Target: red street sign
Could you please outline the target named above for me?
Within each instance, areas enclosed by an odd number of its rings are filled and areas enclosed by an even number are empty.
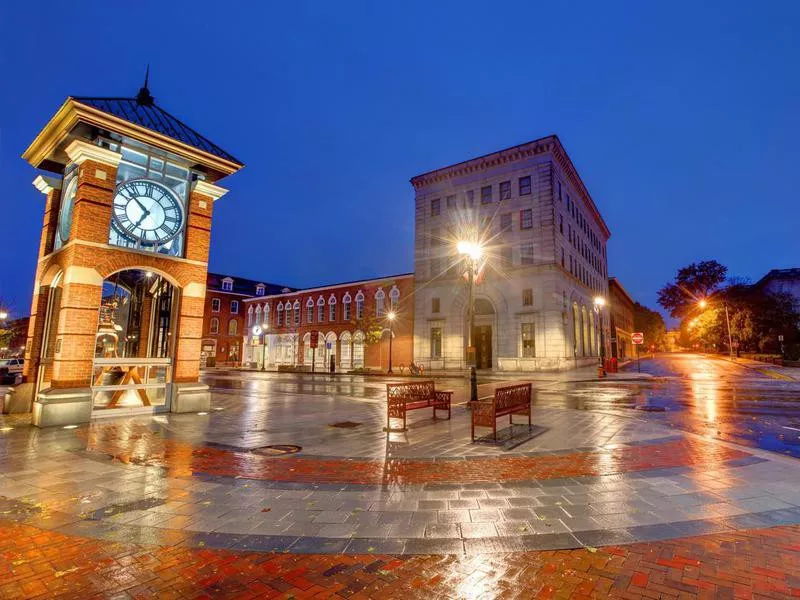
[[[315,330],[310,332],[310,345],[309,347],[313,349],[318,347],[319,333],[319,332]]]
[[[640,345],[644,343],[644,336],[642,332],[636,332],[631,335],[631,339],[633,344],[636,345]]]

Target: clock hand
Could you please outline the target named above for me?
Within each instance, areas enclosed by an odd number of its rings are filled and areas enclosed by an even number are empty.
[[[142,222],[146,217],[150,215],[150,212],[146,209],[145,209],[140,219],[134,224],[134,228],[139,227]]]

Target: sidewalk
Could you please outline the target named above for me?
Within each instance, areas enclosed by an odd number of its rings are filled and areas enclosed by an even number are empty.
[[[723,355],[715,356],[716,358],[730,362],[745,368],[757,371],[767,376],[777,379],[789,381],[800,381],[800,368],[780,366],[744,358],[731,358]]]

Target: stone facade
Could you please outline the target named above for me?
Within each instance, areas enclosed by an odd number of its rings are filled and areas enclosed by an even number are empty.
[[[331,356],[337,371],[349,371],[355,369],[387,370],[389,366],[389,338],[390,328],[394,335],[392,343],[392,367],[396,371],[412,362],[413,305],[414,274],[403,274],[394,276],[323,286],[246,299],[246,320],[244,343],[244,362],[252,367],[261,368],[266,358],[266,368],[289,366],[311,370],[312,360],[316,371],[329,371]],[[319,332],[316,352],[311,347],[311,331]],[[264,334],[255,334],[252,328],[258,324]],[[390,323],[387,314],[395,312],[395,320]]]
[[[635,349],[631,340],[631,335],[634,331],[634,302],[616,278],[612,277],[608,281],[609,291],[608,308],[609,312],[611,337],[610,341],[611,357],[615,357],[620,361],[628,360],[634,357]]]
[[[506,371],[529,371],[571,368],[596,362],[600,352],[600,321],[607,328],[607,312],[594,310],[594,297],[607,297],[606,243],[611,233],[557,137],[552,136],[414,177],[411,182],[415,190],[415,257],[414,360],[432,369],[462,369],[467,366],[468,290],[465,259],[455,250],[459,239],[481,244],[482,253],[475,290],[475,327],[473,334],[477,367]]]

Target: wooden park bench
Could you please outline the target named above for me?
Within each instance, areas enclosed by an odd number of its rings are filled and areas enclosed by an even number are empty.
[[[472,422],[471,433],[473,443],[475,439],[475,426],[492,428],[494,440],[497,441],[497,418],[509,415],[509,423],[513,426],[513,415],[527,415],[529,428],[531,424],[531,403],[532,385],[529,383],[498,388],[494,391],[494,396],[487,400],[481,400],[471,403],[471,416]]]
[[[451,417],[451,401],[452,391],[436,391],[434,381],[415,381],[407,383],[397,383],[387,384],[387,421],[386,430],[391,432],[390,418],[403,418],[403,432],[407,429],[406,424],[407,412],[411,410],[429,408],[433,408],[433,419],[437,418],[436,410],[446,410],[448,414],[447,419]]]

